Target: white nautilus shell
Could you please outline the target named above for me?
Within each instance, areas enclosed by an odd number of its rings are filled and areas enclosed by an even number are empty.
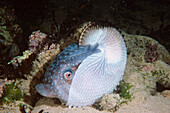
[[[99,28],[94,28],[86,31],[80,40],[79,44],[83,46],[88,45],[92,45],[99,44],[98,48],[101,52],[96,53],[89,56],[85,59],[83,61],[79,66],[72,81],[70,88],[69,93],[68,99],[66,104],[69,106],[85,106],[93,104],[97,99],[101,97],[105,94],[113,92],[113,91],[122,79],[125,69],[127,57],[127,52],[125,43],[122,36],[121,35],[115,28],[109,27],[97,27]]]

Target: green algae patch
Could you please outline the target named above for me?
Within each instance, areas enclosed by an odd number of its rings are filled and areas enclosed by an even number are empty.
[[[24,94],[19,87],[19,83],[13,82],[10,84],[5,84],[3,90],[3,94],[1,98],[0,96],[0,100],[1,104],[6,104],[17,101],[22,101],[24,96]]]
[[[131,96],[133,95],[131,95],[129,90],[133,87],[133,85],[129,83],[120,82],[122,83],[120,83],[121,90],[119,95],[121,96],[119,97],[126,99],[131,100]]]

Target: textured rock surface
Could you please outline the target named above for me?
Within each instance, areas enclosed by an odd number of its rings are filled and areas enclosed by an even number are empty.
[[[135,35],[131,35],[124,32],[120,33],[124,36],[124,39],[126,43],[127,47],[127,51],[130,57],[133,57],[134,61],[137,61],[134,63],[141,62],[139,63],[143,63],[145,62],[144,58],[145,54],[145,51],[147,51],[147,45],[150,44],[155,45],[153,44],[158,44],[158,48],[157,51],[159,54],[159,59],[162,60],[167,63],[170,64],[170,55],[168,51],[167,51],[163,45],[162,45],[157,41],[152,38],[147,36]]]

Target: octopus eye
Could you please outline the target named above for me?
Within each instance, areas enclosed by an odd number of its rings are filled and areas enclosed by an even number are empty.
[[[64,78],[67,80],[71,80],[73,76],[73,72],[71,71],[66,71],[64,74]]]

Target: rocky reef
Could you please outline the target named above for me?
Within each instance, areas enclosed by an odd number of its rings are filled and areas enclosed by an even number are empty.
[[[2,103],[2,98],[10,102],[6,104],[0,104],[0,111],[5,112],[13,112],[20,113],[24,112],[28,113],[47,112],[63,112],[67,113],[71,112],[78,113],[89,113],[93,112],[98,113],[105,113],[116,112],[120,113],[129,112],[170,112],[170,98],[170,56],[168,47],[169,43],[167,40],[169,36],[169,12],[169,8],[166,4],[170,2],[166,0],[162,3],[157,0],[153,2],[152,0],[147,2],[130,0],[107,1],[104,5],[102,0],[97,1],[91,0],[84,0],[71,4],[67,0],[61,1],[51,0],[48,4],[44,5],[44,9],[40,11],[41,17],[37,12],[38,8],[33,10],[36,14],[27,19],[30,10],[24,9],[24,12],[20,14],[19,19],[15,16],[16,12],[22,9],[22,2],[17,2],[18,6],[15,9],[6,7],[0,7],[0,68],[0,103]],[[128,55],[127,64],[123,79],[119,87],[111,94],[105,95],[92,106],[84,108],[73,108],[69,109],[61,104],[57,99],[41,97],[36,91],[34,86],[42,81],[42,77],[46,70],[46,68],[57,54],[61,52],[64,48],[73,43],[78,43],[80,37],[83,32],[89,25],[110,26],[116,27],[122,34],[126,43]],[[5,97],[10,97],[8,92],[7,96],[5,93],[7,89],[18,92],[22,94],[19,99],[14,98],[11,102],[9,98],[3,98]],[[40,3],[36,1],[30,5],[28,1],[25,1],[27,7],[34,6],[35,3],[39,8],[45,2]],[[27,31],[23,32],[16,20],[23,22],[22,27]],[[36,18],[36,23],[30,24],[35,20],[32,18]],[[23,37],[21,34],[30,34]],[[23,23],[26,19],[29,23]],[[46,6],[52,6],[49,8]]]
[[[149,37],[144,36],[132,35],[126,34],[125,32],[121,32],[126,42],[127,48],[128,53],[127,66],[123,80],[123,82],[128,84],[121,85],[120,90],[118,87],[117,93],[111,94],[106,95],[100,99],[94,105],[95,108],[99,110],[114,111],[121,111],[122,106],[128,106],[128,105],[138,101],[138,99],[150,97],[153,95],[160,95],[156,98],[161,99],[162,97],[160,92],[165,90],[160,91],[157,85],[162,86],[166,89],[170,87],[169,80],[170,79],[169,72],[169,65],[164,62],[170,61],[166,58],[169,58],[169,54],[167,50],[158,42]],[[47,99],[43,98],[36,102],[40,97],[35,99],[35,95],[38,96],[34,88],[34,87],[41,78],[45,71],[45,68],[49,63],[60,51],[60,47],[63,48],[73,42],[77,42],[77,40],[82,36],[80,35],[87,26],[92,23],[88,22],[84,24],[66,39],[63,39],[57,44],[51,40],[47,40],[48,35],[39,31],[36,31],[31,34],[29,38],[29,50],[24,51],[22,56],[18,56],[13,58],[8,64],[12,64],[22,72],[21,76],[25,76],[26,80],[18,80],[26,83],[28,83],[24,85],[20,85],[22,91],[27,92],[26,95],[27,99],[29,96],[29,101],[24,101],[24,106],[27,106],[30,110],[33,109],[32,113],[33,112],[38,112],[42,110],[44,111],[46,107],[49,107],[46,103],[50,102],[50,105],[57,106],[53,108],[50,108],[46,111],[70,111],[74,111],[79,108],[69,110],[61,108],[59,104],[55,104],[52,99]],[[145,59],[148,48],[148,43],[155,44],[157,45],[157,49],[152,49],[159,53],[159,59],[154,60],[154,62],[147,63]],[[88,108],[95,112],[100,112],[94,109]],[[30,105],[34,106],[36,103],[35,108],[29,107]],[[144,103],[148,101],[143,100]],[[133,87],[129,86],[130,83]],[[46,105],[42,106],[42,104],[46,104]],[[123,89],[123,87],[126,88],[128,89]],[[5,82],[2,84],[6,84]],[[2,92],[2,87],[1,90]],[[163,97],[166,98],[168,97]]]

